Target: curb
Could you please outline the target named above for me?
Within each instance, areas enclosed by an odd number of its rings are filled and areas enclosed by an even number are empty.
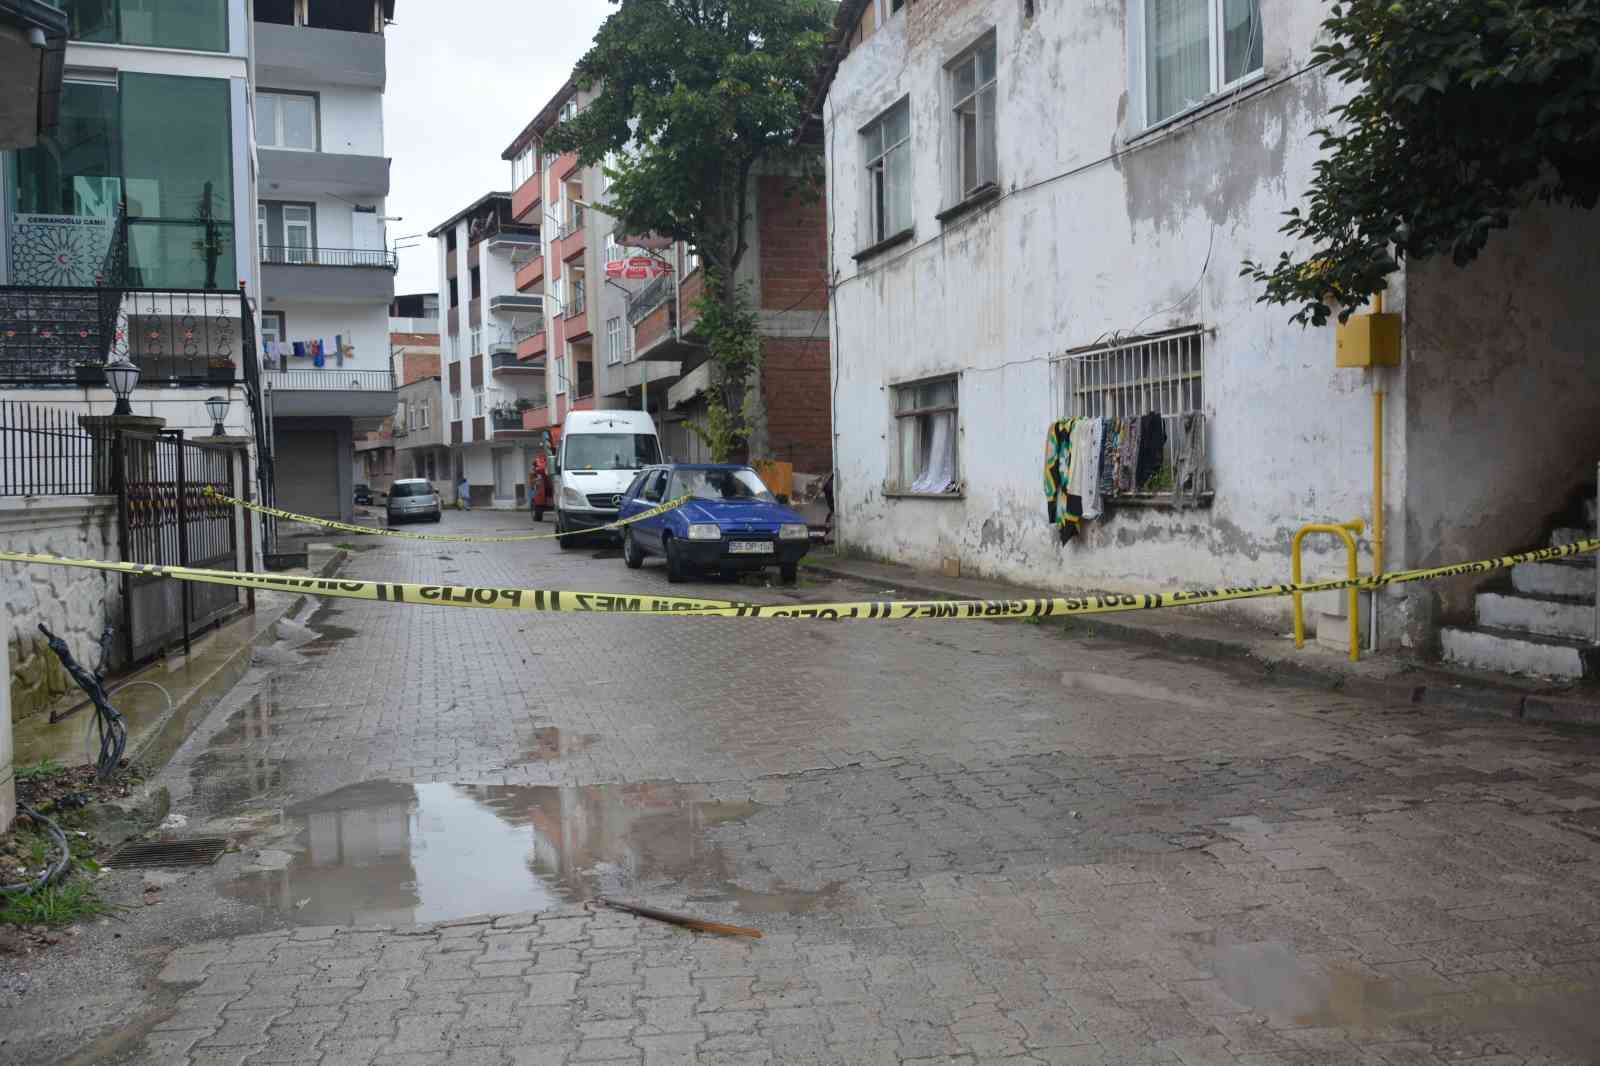
[[[168,762],[219,699],[234,687],[249,669],[256,649],[273,640],[277,622],[296,613],[310,597],[302,593],[286,603],[271,620],[263,620],[261,612],[257,612],[258,631],[252,638],[243,643],[173,707],[171,711],[126,753],[127,761],[143,763],[147,776],[152,778],[163,770]],[[316,576],[327,577],[337,572],[348,554],[339,550],[318,571]]]
[[[1061,629],[1124,643],[1210,658],[1246,659],[1258,665],[1271,680],[1315,686],[1361,698],[1432,706],[1471,716],[1489,716],[1546,723],[1600,726],[1600,701],[1467,680],[1448,684],[1441,680],[1355,677],[1324,665],[1265,658],[1244,644],[1215,637],[1158,631],[1120,621],[1115,615],[1052,618]],[[858,574],[845,565],[808,558],[801,564],[811,571],[847,580],[879,581],[879,576]],[[895,575],[895,586],[932,598],[952,599],[951,592],[918,579],[916,571],[907,576]]]

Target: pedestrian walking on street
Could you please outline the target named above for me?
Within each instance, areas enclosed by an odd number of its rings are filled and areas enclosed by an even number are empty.
[[[462,511],[471,511],[469,495],[470,493],[469,484],[467,478],[463,475],[458,486],[458,505]]]

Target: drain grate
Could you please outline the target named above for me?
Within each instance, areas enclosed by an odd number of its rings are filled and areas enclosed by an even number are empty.
[[[124,845],[102,862],[103,866],[125,868],[210,865],[216,861],[227,848],[227,839],[218,837],[194,837],[184,839],[135,842]]]

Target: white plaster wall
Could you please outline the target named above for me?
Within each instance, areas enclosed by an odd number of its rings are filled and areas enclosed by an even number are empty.
[[[834,307],[839,530],[845,547],[925,567],[954,556],[970,572],[1051,588],[1138,588],[1258,583],[1287,576],[1290,534],[1303,522],[1370,517],[1370,398],[1360,372],[1334,370],[1332,329],[1306,331],[1287,322],[1287,310],[1256,305],[1256,287],[1237,276],[1242,258],[1276,258],[1282,211],[1301,196],[1317,154],[1310,131],[1325,118],[1332,90],[1315,75],[1303,76],[1128,144],[1128,64],[1122,4],[1042,4],[1033,25],[1024,26],[1016,2],[993,0],[950,13],[925,41],[909,46],[906,17],[900,14],[845,60],[826,105],[832,259],[842,275]],[[1063,548],[1047,521],[1040,468],[1049,421],[1067,414],[1064,379],[1049,357],[1119,332],[1134,334],[1196,324],[1215,330],[1206,340],[1205,388],[1216,502],[1208,511],[1123,510]],[[934,216],[946,204],[944,64],[993,26],[997,34],[999,71],[998,148],[1001,201],[943,227]],[[882,492],[895,454],[889,384],[960,371],[962,500],[888,499]],[[915,241],[856,265],[852,255],[869,243],[860,127],[906,93],[911,94]],[[1322,9],[1268,0],[1263,14],[1268,82],[1305,66]],[[1403,485],[1403,435],[1390,437],[1390,485]],[[1288,601],[1254,601],[1241,607],[1256,616],[1282,617]],[[1307,566],[1315,574],[1335,565],[1323,559]]]
[[[388,327],[387,305],[378,303],[337,305],[275,302],[270,309],[284,312],[288,341],[320,337],[326,339],[330,345],[335,335],[343,335],[354,350],[340,369],[349,370],[382,370],[390,367],[390,345]],[[289,359],[289,368],[311,368],[311,359]],[[337,363],[329,358],[326,365],[331,368]]]

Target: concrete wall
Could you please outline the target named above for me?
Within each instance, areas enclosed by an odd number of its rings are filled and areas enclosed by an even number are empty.
[[[384,156],[382,90],[343,87],[323,86],[318,89],[320,95],[321,151],[328,153]],[[296,86],[279,86],[290,89]]]
[[[1408,270],[1406,445],[1410,466],[1404,521],[1416,565],[1434,565],[1538,546],[1548,527],[1582,486],[1593,484],[1600,455],[1600,358],[1596,357],[1595,338],[1600,336],[1600,303],[1594,296],[1600,214],[1537,207],[1518,215],[1511,230],[1492,234],[1482,257],[1462,270],[1445,261],[1415,264]],[[1421,640],[1432,615],[1449,622],[1470,618],[1472,591],[1484,582],[1467,578],[1415,587],[1415,636]]]
[[[825,107],[833,263],[841,274],[834,304],[839,530],[845,548],[925,566],[955,556],[967,571],[1055,589],[1269,582],[1288,570],[1290,534],[1304,521],[1369,517],[1370,401],[1362,375],[1333,368],[1333,331],[1293,327],[1285,310],[1258,306],[1256,287],[1237,276],[1241,258],[1276,258],[1282,212],[1305,188],[1318,154],[1311,131],[1325,119],[1335,91],[1314,74],[1283,80],[1308,62],[1322,8],[1271,0],[1264,3],[1266,82],[1221,107],[1146,132],[1129,116],[1129,39],[1122,5],[1041,4],[1031,24],[1012,0],[917,6],[915,41],[903,16],[889,21],[846,58]],[[1063,547],[1047,521],[1040,471],[1046,428],[1068,411],[1064,380],[1052,358],[1103,339],[1188,326],[1206,327],[1204,411],[1210,423],[1215,502],[1208,510],[1124,509]],[[950,203],[943,65],[992,28],[998,43],[998,200],[944,224],[935,216]],[[886,497],[893,462],[892,384],[943,373],[960,374],[959,461],[964,497],[931,500]],[[871,243],[860,127],[907,94],[912,104],[913,241],[857,263],[853,255]],[[1240,610],[1281,622],[1287,601],[1254,601]],[[1397,440],[1389,453],[1391,486],[1404,484],[1405,450]],[[1404,559],[1404,531],[1395,531],[1389,559]]]
[[[59,696],[76,689],[37,628],[42,622],[67,641],[75,656],[91,668],[96,660],[98,639],[107,623],[120,624],[121,585],[117,576],[93,570],[0,563],[0,621],[4,626],[0,639],[8,648],[9,668],[7,689],[14,722],[47,713]],[[118,547],[115,497],[106,496],[0,498],[0,543],[6,550],[115,561],[121,558]],[[10,729],[0,729],[0,745],[10,743]]]

